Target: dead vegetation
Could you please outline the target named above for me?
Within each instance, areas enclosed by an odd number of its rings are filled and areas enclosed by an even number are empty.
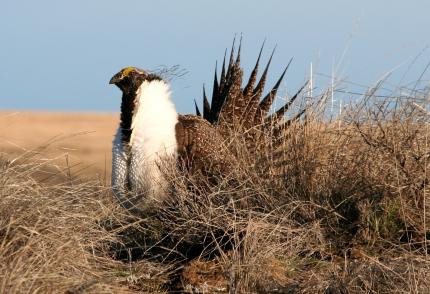
[[[114,202],[109,188],[97,182],[81,181],[66,177],[59,183],[45,184],[33,179],[33,173],[42,167],[35,159],[20,164],[2,161],[0,178],[0,293],[53,292],[78,293],[144,293],[184,291],[194,293],[428,293],[430,289],[430,230],[428,226],[430,215],[429,180],[427,170],[429,163],[429,114],[412,99],[377,99],[370,93],[336,120],[327,120],[323,106],[319,105],[302,121],[291,124],[277,152],[266,146],[259,157],[247,153],[235,139],[228,143],[238,156],[237,168],[233,173],[204,184],[198,175],[186,175],[175,170],[166,172],[173,187],[169,197],[145,215],[131,215]]]

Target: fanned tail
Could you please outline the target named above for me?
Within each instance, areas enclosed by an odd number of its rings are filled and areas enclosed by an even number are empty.
[[[307,84],[300,88],[298,92],[275,112],[270,114],[270,112],[281,84],[292,62],[292,58],[288,63],[275,84],[267,94],[263,96],[264,90],[275,49],[272,52],[261,76],[257,83],[257,77],[259,70],[260,62],[265,43],[263,42],[254,67],[251,72],[246,84],[242,89],[243,71],[240,64],[242,43],[242,39],[240,39],[237,53],[235,53],[235,39],[233,42],[230,52],[228,65],[226,65],[227,49],[225,52],[220,77],[218,80],[217,65],[215,67],[212,98],[210,104],[203,87],[203,117],[211,123],[219,128],[223,133],[226,129],[241,129],[241,131],[246,132],[250,140],[255,140],[259,132],[255,131],[256,129],[266,133],[268,128],[275,129],[285,129],[285,124],[289,124],[294,120],[299,120],[306,112],[306,110],[301,110],[290,120],[283,121],[286,113],[290,110],[292,105],[300,95]]]

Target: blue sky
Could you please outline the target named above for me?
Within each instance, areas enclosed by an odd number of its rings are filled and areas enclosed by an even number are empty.
[[[117,111],[120,103],[120,91],[108,83],[111,76],[123,67],[132,65],[147,69],[153,69],[163,65],[169,66],[178,65],[189,73],[172,82],[174,102],[180,112],[193,112],[193,99],[200,99],[202,84],[206,84],[210,93],[215,60],[221,60],[226,47],[230,47],[234,35],[243,33],[243,63],[246,76],[254,63],[262,42],[266,38],[265,59],[273,47],[277,47],[271,70],[271,83],[275,80],[292,56],[294,59],[282,91],[294,92],[307,77],[312,61],[317,85],[320,90],[331,82],[324,75],[330,75],[334,63],[337,77],[368,86],[386,72],[396,67],[398,75],[393,76],[393,84],[410,82],[417,78],[430,60],[430,35],[428,29],[430,25],[430,1],[380,1],[370,0],[284,1],[278,0],[256,1],[207,1],[195,0],[179,1],[165,0],[157,1],[135,0],[122,1],[104,0],[76,0],[72,1],[42,0],[37,1],[1,0],[0,18],[0,109],[17,110]]]

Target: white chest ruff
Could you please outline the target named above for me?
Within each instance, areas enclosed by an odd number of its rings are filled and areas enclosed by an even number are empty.
[[[116,174],[117,180],[123,178],[123,181],[112,180],[120,185],[128,184],[130,191],[138,201],[157,200],[163,198],[166,192],[167,187],[167,183],[163,176],[162,168],[164,164],[170,164],[172,160],[176,160],[176,155],[177,145],[175,133],[175,127],[178,120],[178,116],[173,104],[170,99],[170,91],[168,85],[162,81],[150,81],[142,84],[137,93],[137,109],[132,121],[132,132],[129,143],[130,151],[127,157],[127,169],[125,177]],[[111,175],[114,177],[115,172]]]

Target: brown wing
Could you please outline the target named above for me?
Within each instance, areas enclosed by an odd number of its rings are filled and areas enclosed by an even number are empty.
[[[198,116],[192,115],[178,115],[178,122],[176,125],[176,138],[178,145],[178,153],[181,164],[185,166],[190,171],[201,171],[209,173],[213,173],[217,172],[225,173],[231,170],[231,167],[234,161],[230,152],[225,146],[224,139],[215,127],[206,120]]]

